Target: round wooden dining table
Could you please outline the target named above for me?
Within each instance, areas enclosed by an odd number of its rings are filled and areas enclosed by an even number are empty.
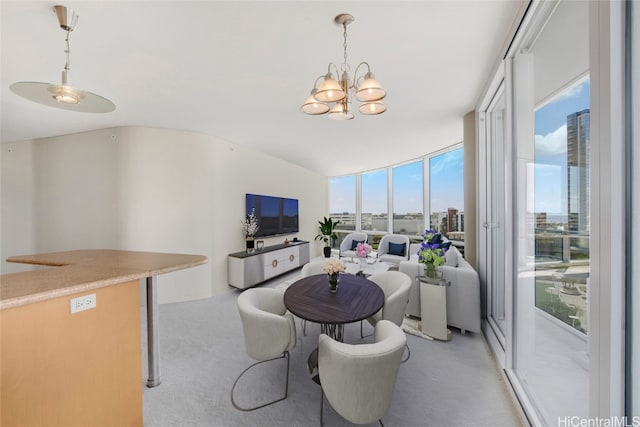
[[[311,322],[320,323],[322,333],[326,334],[338,341],[343,342],[344,324],[364,320],[379,311],[384,306],[384,294],[381,288],[375,283],[363,277],[350,274],[341,274],[337,293],[331,293],[329,289],[328,276],[324,274],[318,274],[299,279],[288,287],[284,295],[284,303],[288,310],[297,316]],[[317,367],[318,349],[316,348],[310,355],[307,362],[307,368],[310,376],[313,381],[320,385],[320,380]]]
[[[301,278],[288,287],[284,295],[284,304],[290,312],[307,321],[321,324],[321,332],[326,334],[339,341],[343,341],[343,330],[344,324],[364,320],[379,311],[384,306],[384,294],[381,288],[375,283],[363,277],[349,274],[341,274],[337,293],[330,293],[327,274],[320,274]]]

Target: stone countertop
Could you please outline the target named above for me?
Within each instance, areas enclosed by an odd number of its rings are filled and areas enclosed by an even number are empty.
[[[21,306],[59,297],[78,293],[139,279],[197,266],[209,262],[206,256],[194,255],[113,250],[77,250],[72,251],[9,257],[7,261],[12,262],[48,266],[53,267],[32,271],[0,275],[0,310]]]

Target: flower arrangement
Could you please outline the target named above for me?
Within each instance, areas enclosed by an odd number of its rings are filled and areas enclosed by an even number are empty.
[[[444,264],[445,260],[445,253],[451,244],[448,242],[442,242],[442,235],[436,231],[438,230],[431,230],[427,229],[423,234],[423,241],[420,249],[417,253],[419,257],[419,262],[425,264],[428,271],[433,271],[438,266]]]
[[[355,249],[355,256],[362,259],[366,258],[370,253],[372,249],[373,248],[369,245],[365,243],[358,243]]]
[[[323,262],[322,268],[327,274],[332,275],[340,273],[346,271],[346,266],[344,262],[338,258],[331,257],[327,259]]]
[[[247,215],[244,221],[241,221],[246,237],[253,237],[259,229],[258,219],[255,215],[255,209],[252,209],[251,213]]]

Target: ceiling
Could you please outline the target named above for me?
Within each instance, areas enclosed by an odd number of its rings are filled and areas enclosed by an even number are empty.
[[[527,1],[510,0],[428,1],[280,1],[71,1],[63,4],[76,10],[80,18],[71,37],[71,84],[113,100],[117,111],[105,114],[69,112],[33,103],[13,94],[8,87],[17,80],[59,83],[65,60],[65,33],[59,28],[53,9],[54,1],[1,1],[1,136],[4,143],[119,126],[145,126],[195,131],[258,150],[325,175],[337,175],[397,164],[462,141],[462,117],[472,109],[503,52]],[[348,28],[348,61],[353,71],[360,61],[367,61],[387,92],[387,112],[379,116],[356,115],[354,120],[342,122],[323,116],[307,116],[300,109],[316,78],[326,72],[329,61],[341,65],[343,54],[342,27],[332,22],[336,14],[350,12],[356,19]]]

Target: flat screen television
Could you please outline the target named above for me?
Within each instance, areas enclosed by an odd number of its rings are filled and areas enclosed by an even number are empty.
[[[254,237],[265,237],[297,233],[299,230],[299,219],[298,200],[289,198],[252,194],[246,193],[246,213],[247,215],[254,211],[258,221],[259,229]]]

